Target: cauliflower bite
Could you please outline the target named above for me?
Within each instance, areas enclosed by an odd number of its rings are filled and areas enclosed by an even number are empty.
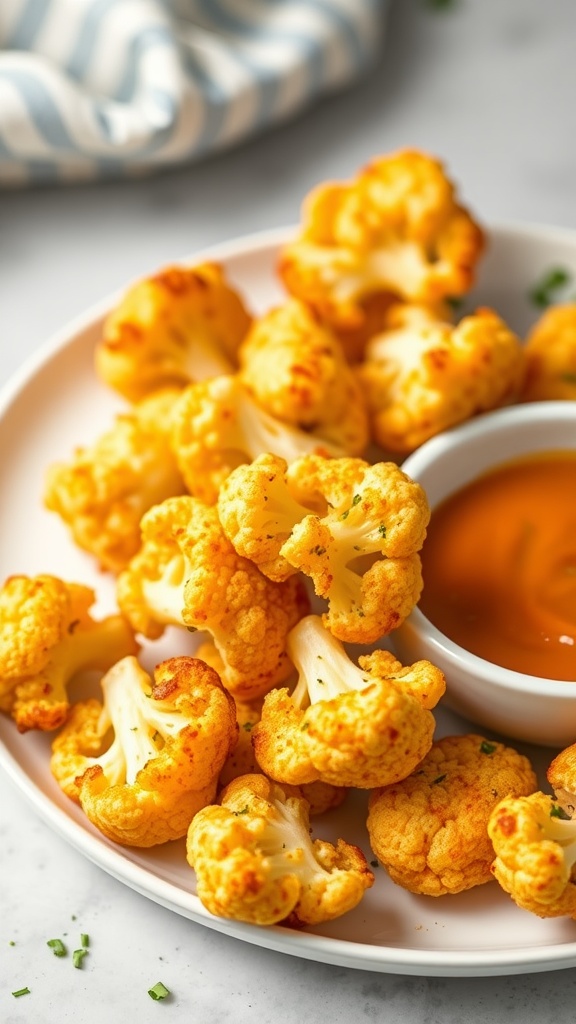
[[[538,792],[526,796],[502,800],[491,813],[488,829],[495,853],[492,871],[498,882],[518,906],[542,918],[566,916],[576,919],[576,822],[551,795]]]
[[[242,775],[261,773],[261,769],[256,759],[251,734],[254,727],[261,719],[262,700],[251,703],[236,702],[236,713],[239,730],[238,740],[226,761],[220,774],[219,786],[223,788],[236,778]],[[317,816],[334,809],[342,804],[348,792],[346,788],[332,785],[319,781],[299,786],[282,785],[285,795],[303,798],[308,802],[310,816]],[[205,658],[207,645],[202,645],[197,656]]]
[[[99,621],[93,619],[89,611],[95,600],[95,593],[88,586],[65,582],[51,575],[25,576],[10,576],[0,591],[0,709],[11,714],[20,732],[30,729],[52,730],[64,723],[69,711],[68,685],[81,672],[92,670],[106,671],[120,658],[137,652],[138,645],[126,620],[120,615],[111,615]]]
[[[302,233],[285,247],[280,256],[279,273],[288,292],[313,308],[324,321],[340,329],[361,328],[365,318],[364,305],[373,295],[391,295],[414,302],[431,303],[466,293],[473,284],[475,267],[483,248],[484,238],[480,228],[456,198],[454,185],[449,181],[440,162],[422,152],[405,150],[375,159],[350,183],[329,183],[318,186],[304,201]]]
[[[193,267],[169,266],[154,276],[135,282],[105,320],[102,338],[95,351],[96,371],[103,381],[133,403],[163,387],[177,387],[221,373],[231,372],[237,365],[237,350],[252,321],[242,299],[226,280],[223,269],[214,262]]]
[[[140,545],[140,518],[149,508],[168,497],[184,493],[186,489],[170,445],[171,416],[178,391],[164,390],[143,400],[126,413],[118,414],[113,426],[89,447],[78,448],[70,462],[53,464],[48,471],[44,496],[45,506],[60,515],[78,546],[94,555],[102,569],[118,573],[136,553]]]
[[[553,400],[576,400],[576,304],[566,304],[550,307],[537,322],[527,336],[525,347],[527,370],[521,400],[526,401]]]
[[[250,700],[261,695],[288,676],[292,669],[286,650],[287,631],[309,610],[303,584],[295,578],[280,584],[271,582],[249,561],[237,555],[222,529],[215,509],[190,496],[170,498],[148,511],[142,519],[142,548],[118,578],[118,599],[120,607],[136,631],[151,639],[161,636],[166,625],[181,625],[192,631],[203,630],[210,634],[222,660],[224,685],[239,699]]]
[[[501,798],[530,794],[537,786],[536,777],[528,760],[513,749],[475,734],[444,737],[436,742],[412,774],[396,784],[377,789],[370,795],[367,825],[372,849],[394,882],[414,893],[435,896],[459,892],[492,880],[491,865],[494,854],[487,830],[490,813]]]
[[[332,332],[321,324],[310,309],[295,299],[270,311],[255,322],[239,351],[242,378],[262,407],[280,420],[319,436],[340,449],[340,455],[360,455],[369,442],[368,420],[363,393],[356,376],[347,362],[342,345]],[[270,446],[269,451],[282,455],[281,451]]]
[[[310,837],[308,807],[306,800],[286,796],[280,788],[262,775],[247,775],[235,779],[221,795],[220,804],[206,807],[198,812],[189,828],[187,842],[187,859],[196,874],[198,896],[205,907],[214,915],[261,925],[270,925],[281,922],[294,926],[311,925],[336,918],[357,906],[375,879],[362,852],[340,838],[335,845]]]
[[[481,308],[455,325],[437,319],[435,314],[422,308],[399,305],[389,318],[390,328],[372,339],[366,347],[365,358],[358,368],[358,374],[366,395],[373,439],[388,451],[406,454],[434,435],[475,415],[514,401],[518,396],[525,373],[525,357],[521,341],[492,310]]]
[[[350,660],[342,645],[323,625],[318,616],[307,616],[292,629],[288,638],[289,654],[299,673],[298,683],[291,696],[287,688],[273,690],[264,699],[261,721],[251,729],[257,762],[265,773],[280,783],[300,785],[318,780],[337,786],[369,789],[397,782],[411,773],[431,747],[435,725],[432,709],[445,692],[445,679],[439,669],[424,660],[403,668],[390,652],[381,650],[359,657],[359,667]]]
[[[175,410],[172,444],[180,470],[190,493],[209,504],[215,503],[223,482],[237,466],[249,462],[262,453],[273,452],[290,462],[304,453],[318,452],[337,457],[345,454],[345,449],[327,440],[317,431],[308,431],[279,420],[255,401],[250,392],[236,375],[221,375],[210,380],[191,385],[184,390]]]
[[[153,682],[134,657],[126,657],[113,666],[102,681],[104,703],[92,700],[75,705],[67,723],[54,741],[50,769],[63,790],[80,803],[89,820],[110,840],[128,846],[148,847],[184,836],[195,813],[214,799],[219,772],[237,736],[234,702],[213,670],[198,659],[187,657],[170,658],[156,667]]]
[[[223,484],[218,500],[218,513],[224,529],[238,553],[252,560],[270,579],[282,580],[299,570],[312,579],[316,594],[329,601],[324,623],[341,640],[357,643],[371,643],[400,625],[418,601],[422,587],[419,551],[424,540],[430,513],[424,490],[393,463],[373,464],[354,458],[328,459],[316,455],[303,456],[287,466],[285,460],[268,454],[236,469]]]

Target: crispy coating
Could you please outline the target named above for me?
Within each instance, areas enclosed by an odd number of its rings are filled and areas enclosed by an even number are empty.
[[[406,306],[398,308],[393,326],[371,340],[367,345],[364,360],[359,366],[358,375],[366,394],[373,439],[389,451],[405,454],[413,450],[431,437],[482,412],[510,403],[518,397],[525,373],[525,355],[520,340],[493,310],[481,308],[455,325],[436,319],[429,311]]]
[[[412,892],[435,896],[459,892],[492,880],[491,867],[494,854],[487,830],[487,824],[492,810],[503,797],[527,795],[537,787],[537,780],[528,759],[513,749],[475,734],[444,737],[436,742],[412,774],[396,784],[374,790],[370,797],[367,825],[373,851],[396,883]]]
[[[95,351],[96,371],[103,381],[133,403],[163,387],[182,387],[190,382],[233,370],[237,364],[237,350],[250,325],[251,318],[241,297],[227,281],[222,267],[214,263],[205,263],[194,267],[168,266],[155,275],[138,281],[130,287],[104,323],[102,338]]]
[[[113,425],[90,446],[78,448],[69,463],[56,463],[48,469],[44,497],[46,507],[58,514],[69,528],[76,544],[93,555],[102,569],[118,573],[138,551],[140,544],[140,519],[149,508],[170,496],[185,493],[186,488],[170,446],[171,417],[178,391],[166,389],[139,402],[130,411],[118,415]]]
[[[576,809],[576,743],[562,750],[551,762],[547,771],[547,779],[553,789],[556,800],[570,817],[574,816]]]
[[[374,878],[361,851],[340,838],[335,845],[310,837],[307,801],[294,797],[287,797],[281,789],[262,775],[247,775],[235,779],[221,795],[221,805],[208,806],[197,814],[190,825],[187,841],[187,859],[196,872],[198,895],[205,907],[217,916],[265,925],[281,922],[295,926],[318,923],[336,918],[357,906],[366,890],[373,884]]]
[[[345,454],[346,449],[324,437],[320,430],[305,430],[278,418],[255,399],[238,375],[223,375],[191,385],[184,390],[175,410],[172,444],[180,470],[190,493],[209,504],[216,503],[221,485],[236,467],[249,462],[262,453],[273,452],[290,462],[304,453],[317,452],[336,457]]]
[[[571,819],[552,796],[538,791],[526,796],[502,800],[493,811],[489,820],[488,831],[496,855],[492,867],[492,872],[501,886],[512,898],[516,904],[542,918],[566,916],[576,919],[576,886],[574,868],[576,860],[576,822]]]
[[[195,813],[214,799],[219,772],[236,739],[237,729],[233,699],[223,687],[217,674],[200,660],[188,657],[170,658],[156,667],[153,681],[132,656],[119,661],[102,680],[104,705],[95,699],[75,705],[69,720],[54,741],[50,769],[66,794],[80,803],[89,820],[108,838],[123,845],[148,847],[184,836]]]
[[[285,579],[298,570],[311,578],[316,594],[329,602],[323,621],[340,640],[357,643],[371,643],[399,626],[418,601],[422,587],[419,551],[424,540],[430,513],[424,490],[393,463],[370,463],[354,458],[330,459],[312,455],[301,457],[288,466],[283,459],[266,454],[234,471],[223,485],[218,500],[218,512],[224,530],[238,552],[253,561],[272,579]]]
[[[554,400],[576,400],[576,304],[571,303],[549,307],[539,319],[528,334],[524,348],[527,367],[525,380],[520,400],[527,401]]]
[[[328,328],[322,325],[312,311],[300,301],[292,300],[269,311],[254,323],[239,351],[242,378],[262,407],[280,420],[319,436],[337,448],[340,455],[360,455],[369,442],[368,418],[362,389],[345,356],[342,344]],[[269,447],[269,451],[282,455],[275,447]]]
[[[111,615],[99,621],[93,619],[89,611],[95,600],[95,593],[88,586],[65,582],[51,575],[26,576],[19,575],[8,578],[0,592],[0,709],[11,713],[20,732],[30,729],[53,730],[65,722],[69,709],[68,686],[78,674],[91,670],[107,671],[118,659],[139,650],[132,630],[122,615]]]
[[[319,780],[332,785],[365,789],[391,784],[408,776],[432,746],[435,723],[431,710],[445,692],[445,681],[441,671],[425,660],[404,668],[389,651],[376,651],[359,659],[359,667],[351,661],[340,642],[323,626],[319,616],[307,616],[291,631],[288,640],[289,654],[299,673],[298,683],[292,694],[285,688],[272,690],[264,699],[261,721],[251,729],[257,762],[266,774],[282,784],[299,785]]]
[[[251,561],[238,556],[223,531],[215,508],[189,495],[167,500],[151,509],[142,519],[142,548],[118,579],[118,599],[120,607],[135,630],[152,639],[161,635],[167,624],[209,632],[223,661],[223,683],[239,699],[250,700],[261,695],[278,682],[287,678],[292,669],[286,650],[286,638],[289,630],[308,609],[308,602],[302,582],[295,578],[280,584],[268,580]]]
[[[441,163],[423,152],[406,150],[376,158],[349,183],[326,183],[315,188],[304,202],[302,231],[280,254],[279,273],[288,292],[308,304],[328,323],[342,329],[362,328],[365,318],[365,303],[373,295],[394,296],[414,302],[435,303],[445,298],[465,294],[473,284],[475,268],[484,246],[483,232],[458,199]]]

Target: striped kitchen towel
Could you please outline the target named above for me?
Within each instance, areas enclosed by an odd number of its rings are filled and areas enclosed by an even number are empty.
[[[323,94],[345,84],[370,67],[380,44],[388,0],[0,0],[0,184],[30,184],[115,176],[193,160],[213,150],[221,149],[292,115]]]

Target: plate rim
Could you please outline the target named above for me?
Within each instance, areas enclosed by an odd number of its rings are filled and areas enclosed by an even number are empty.
[[[277,925],[264,927],[216,917],[208,912],[194,893],[187,892],[183,902],[184,889],[152,873],[124,856],[122,847],[114,848],[70,816],[41,790],[10,751],[0,735],[0,767],[45,823],[92,863],[139,894],[196,923],[248,943],[305,959],[355,969],[385,973],[437,977],[503,976],[576,967],[576,941],[560,945],[500,948],[496,950],[480,949],[475,951],[437,950],[376,945],[287,929]],[[0,425],[24,389],[57,356],[73,345],[78,335],[88,330],[111,309],[132,282],[128,281],[118,289],[99,300],[54,332],[27,357],[0,389]],[[188,265],[209,260],[222,261],[233,260],[266,250],[278,249],[297,229],[293,225],[258,231],[214,244],[171,261],[175,265]],[[500,236],[535,238],[576,244],[576,229],[537,223],[504,221],[492,223],[486,231]]]

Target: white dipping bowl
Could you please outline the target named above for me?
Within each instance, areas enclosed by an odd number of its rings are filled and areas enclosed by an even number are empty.
[[[443,670],[447,683],[445,704],[474,723],[511,738],[545,746],[564,747],[576,742],[576,682],[545,679],[500,667],[469,652],[448,638],[416,608],[392,637],[394,649],[404,665],[425,658]],[[425,488],[431,509],[479,475],[508,460],[539,451],[566,449],[576,451],[576,403],[556,401],[524,404],[487,413],[430,440],[405,460],[402,469]]]

